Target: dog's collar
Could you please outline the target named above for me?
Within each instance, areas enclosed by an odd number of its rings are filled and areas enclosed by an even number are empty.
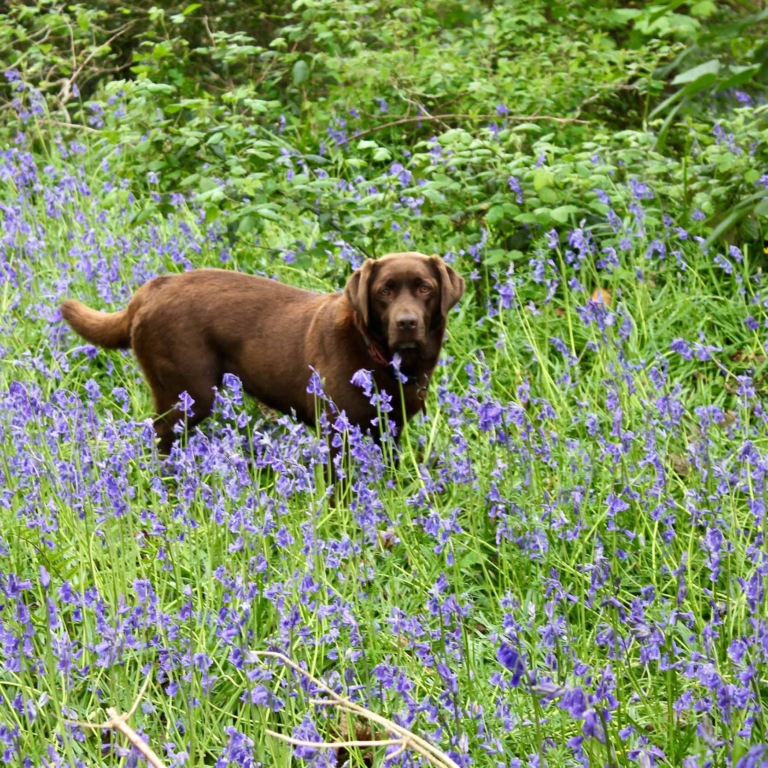
[[[398,380],[395,372],[392,367],[392,362],[388,360],[381,348],[370,337],[358,313],[354,311],[354,323],[361,337],[372,360],[384,368],[387,374],[396,381]],[[417,387],[417,396],[422,400],[426,399],[427,391],[430,381],[429,377],[425,372],[417,376],[408,376],[401,370],[401,376],[405,377],[404,386],[412,385]]]
[[[354,312],[354,323],[363,340],[370,357],[378,364],[388,369],[391,363],[386,357],[381,349],[370,337],[365,328],[357,312]]]

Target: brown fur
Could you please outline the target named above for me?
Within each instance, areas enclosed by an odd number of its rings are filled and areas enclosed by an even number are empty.
[[[219,387],[225,372],[239,376],[246,391],[268,406],[313,424],[315,419],[315,399],[306,392],[312,366],[324,380],[324,391],[340,410],[344,410],[350,422],[366,430],[377,413],[360,390],[349,382],[359,368],[373,370],[377,386],[393,396],[391,417],[401,427],[403,410],[396,381],[383,363],[399,350],[409,382],[403,386],[406,418],[410,419],[423,408],[424,388],[437,363],[444,336],[447,311],[462,297],[465,281],[437,257],[405,252],[367,261],[351,277],[343,293],[318,295],[267,279],[219,269],[205,269],[152,279],[137,290],[125,310],[110,314],[99,313],[72,299],[61,305],[62,316],[79,335],[94,344],[108,348],[132,348],[151,387],[158,416],[155,425],[162,452],[168,453],[174,438],[173,426],[182,416],[175,407],[184,390],[195,400],[190,427],[210,415],[215,387]]]

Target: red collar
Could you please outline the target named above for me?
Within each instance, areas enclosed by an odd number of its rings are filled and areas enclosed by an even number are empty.
[[[354,323],[364,342],[368,352],[372,359],[378,364],[387,368],[390,366],[390,362],[376,343],[369,336],[357,312],[354,312]]]

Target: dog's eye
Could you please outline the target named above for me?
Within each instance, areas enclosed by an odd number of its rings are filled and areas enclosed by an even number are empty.
[[[391,293],[391,289],[390,288],[385,286],[380,291],[380,295],[385,296],[389,295]]]
[[[424,295],[428,295],[431,291],[431,287],[425,284],[422,284],[419,288],[419,292]]]

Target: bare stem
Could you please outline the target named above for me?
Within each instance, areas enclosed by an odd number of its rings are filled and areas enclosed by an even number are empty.
[[[380,725],[388,732],[396,734],[401,737],[393,742],[400,744],[402,748],[410,747],[438,768],[460,768],[457,764],[444,752],[402,726],[357,704],[335,692],[327,685],[282,653],[270,651],[254,651],[253,655],[279,659],[285,664],[313,683],[319,688],[327,693],[334,700],[329,702],[311,699],[312,703],[336,707],[340,711],[359,715]],[[311,746],[318,748],[320,744],[311,742]]]
[[[441,121],[449,119],[479,120],[486,119],[502,119],[518,122],[543,121],[550,121],[562,124],[572,123],[579,124],[588,124],[589,121],[573,118],[534,115],[530,116],[519,116],[483,114],[474,115],[455,113],[436,115],[424,115],[401,118],[351,135],[350,140],[360,138],[369,134],[408,123],[418,122]]]
[[[133,705],[127,713],[119,714],[116,708],[112,707],[105,709],[110,719],[103,723],[96,723],[81,721],[64,720],[65,724],[92,729],[114,729],[123,734],[128,740],[142,755],[153,768],[165,768],[165,764],[149,745],[139,735],[135,730],[128,725],[126,721],[136,712],[151,679],[151,673],[146,679]]]

